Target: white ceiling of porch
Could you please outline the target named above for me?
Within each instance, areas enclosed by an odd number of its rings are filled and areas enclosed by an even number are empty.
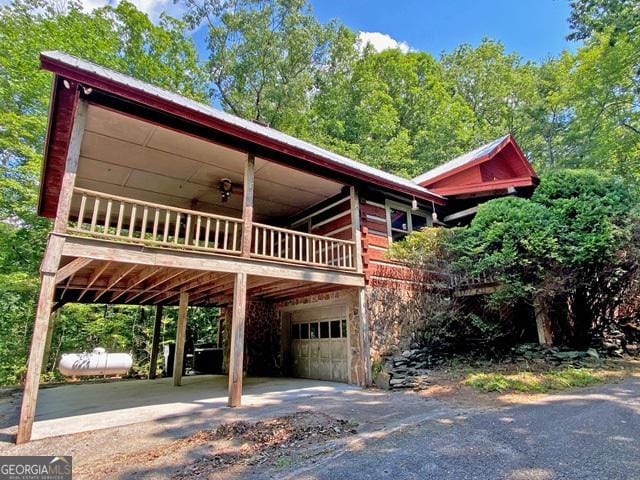
[[[218,187],[221,178],[230,178],[235,185],[242,185],[246,153],[231,149],[92,105],[89,107],[85,133],[83,138],[76,185],[83,188],[168,205],[239,217],[242,206],[242,195],[239,190],[222,204]],[[341,184],[256,157],[255,175],[254,214],[257,221],[266,221],[271,218],[293,215],[340,192]]]

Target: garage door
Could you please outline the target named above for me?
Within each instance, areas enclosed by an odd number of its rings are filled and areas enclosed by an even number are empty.
[[[347,326],[345,306],[325,307],[301,310],[293,313],[291,327],[291,355],[293,364],[292,371],[293,375],[299,377],[344,382],[348,382],[347,353]]]

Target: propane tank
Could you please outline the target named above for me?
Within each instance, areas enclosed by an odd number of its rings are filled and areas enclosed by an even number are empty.
[[[117,375],[126,374],[132,366],[132,355],[125,353],[107,353],[104,348],[99,347],[90,352],[63,354],[60,360],[58,369],[63,376],[86,376]]]

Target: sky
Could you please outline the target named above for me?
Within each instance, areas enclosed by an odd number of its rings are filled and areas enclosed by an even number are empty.
[[[353,30],[378,35],[368,35],[381,45],[397,42],[399,47],[426,51],[435,55],[451,50],[461,43],[476,45],[486,36],[504,43],[508,51],[516,51],[525,59],[537,61],[559,53],[564,49],[575,50],[576,44],[564,40],[569,32],[567,20],[570,12],[569,0],[311,0],[314,13],[323,23],[332,18],[338,18]]]
[[[478,44],[484,36],[503,42],[508,52],[515,51],[527,60],[539,61],[558,54],[564,49],[575,50],[577,44],[565,41],[568,32],[569,0],[309,0],[316,16],[323,22],[336,18],[353,30],[359,32],[360,38],[371,43],[378,50],[397,47],[403,50],[422,50],[437,56],[444,51],[450,51],[461,43]],[[161,11],[166,10],[175,16],[180,16],[180,5],[176,6],[172,0],[130,0],[156,20]],[[120,0],[81,0],[87,10]],[[204,37],[204,27],[193,34],[201,54],[205,54]],[[0,4],[6,4],[10,0],[0,0]]]

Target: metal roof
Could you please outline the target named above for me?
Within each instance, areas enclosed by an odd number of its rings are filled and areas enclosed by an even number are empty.
[[[417,184],[421,184],[430,180],[438,177],[450,171],[489,155],[495,151],[510,135],[506,135],[504,136],[492,141],[443,164],[416,177],[412,180]]]
[[[50,60],[63,65],[144,93],[231,125],[265,138],[295,148],[358,172],[369,177],[401,187],[405,192],[409,190],[417,195],[427,195],[444,199],[446,198],[432,192],[412,181],[353,160],[281,132],[275,129],[252,122],[169,91],[93,63],[89,61],[58,51],[46,51],[41,53],[41,58]]]

